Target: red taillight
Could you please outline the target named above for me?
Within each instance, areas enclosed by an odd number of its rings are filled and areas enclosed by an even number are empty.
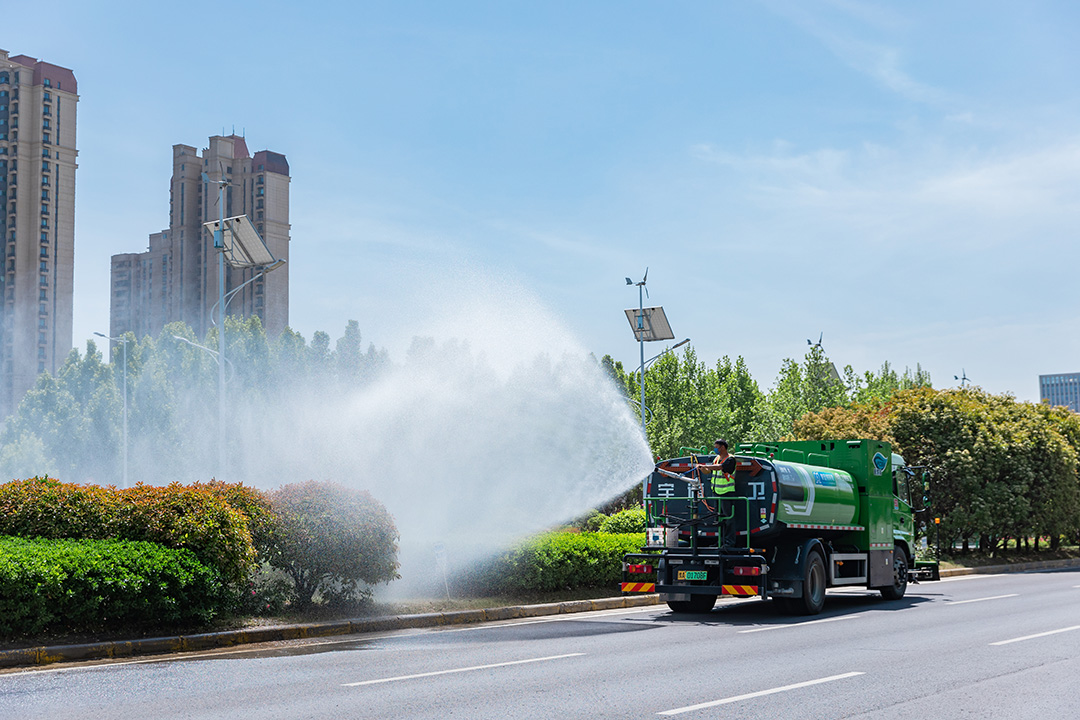
[[[736,576],[761,576],[761,568],[758,566],[737,566],[732,568],[732,573]]]
[[[653,566],[647,565],[631,564],[627,566],[627,573],[640,574],[652,573],[654,570]]]

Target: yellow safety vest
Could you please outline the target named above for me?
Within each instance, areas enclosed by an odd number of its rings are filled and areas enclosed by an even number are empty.
[[[726,495],[734,492],[735,488],[735,481],[733,476],[720,472],[714,472],[712,480],[713,490],[716,495]]]
[[[712,484],[713,490],[716,495],[727,495],[735,491],[734,482],[734,475],[725,474],[721,471],[712,471]],[[714,464],[719,458],[714,456]]]

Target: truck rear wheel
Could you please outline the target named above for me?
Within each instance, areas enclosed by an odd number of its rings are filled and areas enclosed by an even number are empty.
[[[667,604],[672,612],[677,614],[692,613],[706,613],[712,610],[718,597],[714,595],[690,595],[689,601],[667,601]]]
[[[791,606],[797,613],[807,615],[815,615],[821,612],[825,601],[826,579],[824,562],[819,552],[813,550],[807,557],[804,576],[802,597],[791,600]]]
[[[900,599],[904,596],[908,582],[908,565],[905,551],[900,546],[896,546],[894,550],[894,574],[893,585],[880,588],[880,592],[883,598],[887,600],[895,600]]]

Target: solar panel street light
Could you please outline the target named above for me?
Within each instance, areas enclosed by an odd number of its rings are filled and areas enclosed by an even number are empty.
[[[232,268],[248,268],[269,266],[275,263],[275,259],[246,215],[241,215],[220,220],[203,223],[205,227],[217,237],[218,228],[223,226],[224,230],[220,241],[225,260]]]
[[[662,307],[654,307],[650,308],[628,309],[625,312],[637,340],[647,342],[674,339],[674,335]]]
[[[648,270],[647,268],[643,280],[637,283],[633,283],[630,278],[626,278],[627,285],[636,285],[639,289],[639,308],[624,310],[636,338],[639,342],[640,356],[639,378],[640,385],[641,426],[643,435],[647,440],[645,413],[644,375],[646,363],[644,353],[644,342],[675,339],[662,307],[643,308],[643,299],[648,293],[646,286]]]
[[[204,227],[213,235],[215,249],[221,251],[218,258],[219,294],[217,305],[218,348],[217,355],[219,367],[219,455],[218,480],[224,481],[226,473],[225,368],[225,331],[224,312],[228,300],[225,289],[225,264],[237,269],[262,268],[264,275],[270,267],[279,265],[246,215],[224,218],[225,187],[230,185],[223,172],[220,180],[212,180],[204,171],[201,176],[204,183],[219,185],[219,220],[203,223]]]

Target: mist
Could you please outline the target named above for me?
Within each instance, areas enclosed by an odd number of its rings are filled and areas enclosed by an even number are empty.
[[[514,283],[473,272],[470,276],[454,275],[455,283],[426,279],[402,297],[407,349],[399,355],[368,351],[373,361],[362,382],[336,386],[281,378],[256,393],[244,392],[242,356],[234,353],[227,393],[227,464],[223,474],[218,467],[216,366],[211,357],[167,337],[133,380],[130,479],[150,483],[220,479],[267,489],[312,478],[367,490],[393,514],[400,534],[401,579],[389,587],[395,594],[426,593],[435,583],[437,553],[458,569],[523,537],[568,521],[640,483],[653,465],[635,412],[596,359],[534,295]],[[71,462],[68,480],[115,483],[116,448],[102,444],[95,477],[87,477]],[[183,364],[202,364],[180,388],[168,373]],[[151,431],[153,422],[169,428],[167,433]]]

